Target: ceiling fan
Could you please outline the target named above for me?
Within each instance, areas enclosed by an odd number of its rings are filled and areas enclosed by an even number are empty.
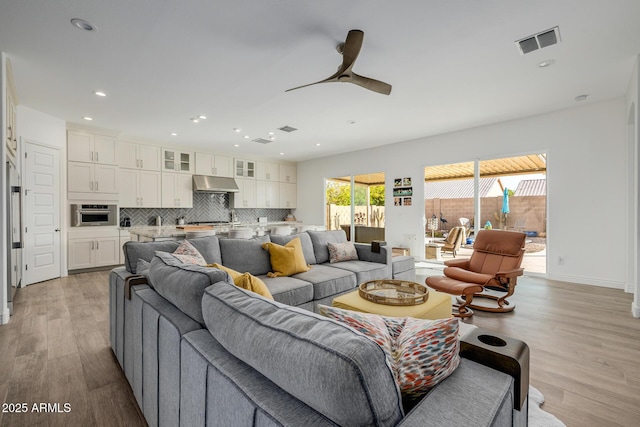
[[[353,72],[352,68],[358,56],[362,46],[364,34],[361,30],[350,30],[347,35],[345,42],[339,44],[336,48],[339,53],[343,55],[343,61],[336,73],[325,79],[317,82],[289,89],[286,92],[321,83],[340,82],[352,83],[381,94],[389,95],[393,86],[384,82],[361,76]]]

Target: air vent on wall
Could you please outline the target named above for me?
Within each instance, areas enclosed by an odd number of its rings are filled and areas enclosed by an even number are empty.
[[[297,129],[287,125],[288,126],[284,126],[280,128],[278,129],[285,132],[292,132],[297,130]]]
[[[267,144],[272,142],[273,141],[266,139],[262,138],[258,138],[251,141],[263,144]]]
[[[560,38],[559,27],[555,27],[516,41],[515,43],[522,55],[529,53],[536,50],[556,44],[561,40]]]

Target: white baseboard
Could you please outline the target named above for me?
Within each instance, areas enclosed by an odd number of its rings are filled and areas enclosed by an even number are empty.
[[[588,277],[569,275],[549,274],[548,279],[552,280],[556,280],[566,282],[589,285],[598,286],[608,288],[625,290],[625,283],[621,281],[615,281],[600,279],[596,279]]]
[[[635,318],[640,318],[640,306],[634,301],[632,304],[632,316]]]

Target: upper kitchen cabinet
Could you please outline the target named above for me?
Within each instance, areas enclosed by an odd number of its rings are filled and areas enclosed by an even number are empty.
[[[83,200],[94,197],[98,200],[104,200],[99,194],[109,194],[113,196],[107,198],[117,198],[118,188],[118,167],[111,165],[91,164],[80,162],[67,162],[67,171],[69,198],[79,199]]]
[[[233,178],[233,159],[228,156],[208,154],[209,153],[195,153],[195,174],[200,175],[209,175]]]
[[[297,173],[297,166],[292,165],[279,164],[279,178],[280,182],[292,183],[296,183]]]
[[[173,149],[166,149],[162,148],[162,172],[175,172],[193,174],[194,166],[194,153],[175,150]]]
[[[279,181],[279,164],[275,163],[263,162],[257,162],[257,179],[267,181]]]
[[[240,159],[236,158],[234,161],[235,165],[235,172],[234,177],[239,178],[248,178],[255,179],[256,175],[256,162],[252,160],[248,160]]]
[[[68,154],[67,152],[68,160],[72,161],[110,165],[117,165],[117,138],[103,135],[99,135],[81,131],[69,130],[67,134]]]
[[[121,168],[138,169],[153,171],[160,171],[161,167],[161,148],[159,147],[134,143],[126,141],[119,141],[119,151],[118,149],[119,158],[118,163]]]

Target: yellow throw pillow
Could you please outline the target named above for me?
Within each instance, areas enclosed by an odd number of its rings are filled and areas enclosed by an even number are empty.
[[[306,263],[302,249],[300,238],[296,237],[283,246],[269,242],[263,244],[261,248],[268,250],[270,257],[270,261],[273,272],[268,273],[269,277],[289,276],[307,271],[311,268]]]
[[[267,298],[273,300],[273,298],[266,284],[260,279],[247,272],[243,273],[240,273],[234,270],[219,264],[215,263],[207,265],[209,267],[213,267],[225,271],[230,275],[236,286],[254,292]]]

